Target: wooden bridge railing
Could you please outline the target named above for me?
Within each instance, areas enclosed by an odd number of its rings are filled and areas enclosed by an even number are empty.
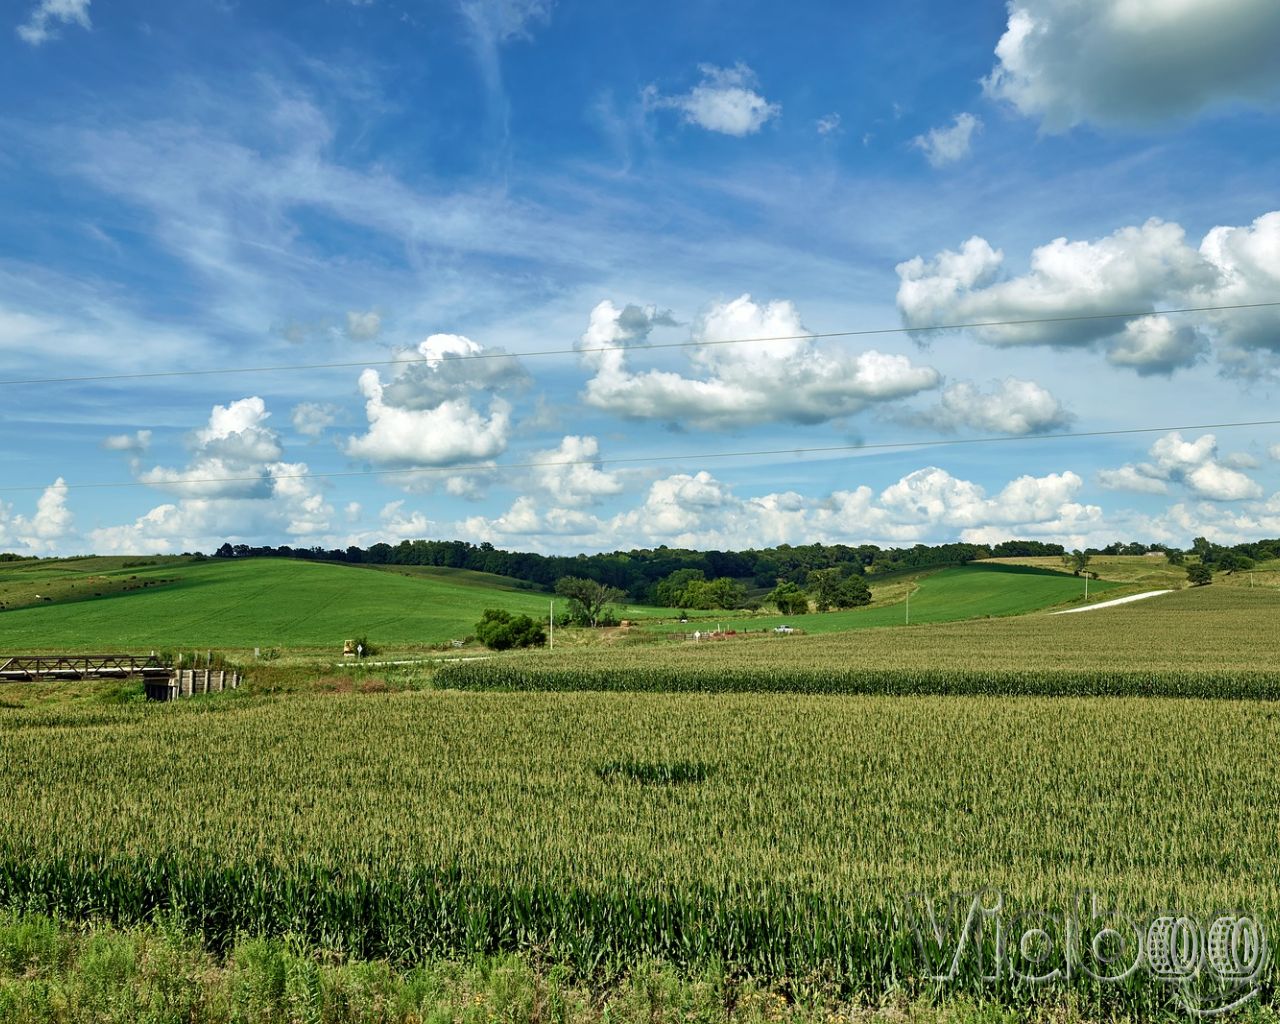
[[[107,654],[103,655],[29,655],[0,656],[0,682],[33,682],[46,679],[78,679],[142,677],[146,696],[151,700],[171,700],[238,688],[242,679],[238,672],[221,669],[175,669],[164,664],[154,655],[144,656]]]
[[[113,654],[78,654],[74,655],[0,655],[0,680],[29,681],[50,678],[64,679],[83,678],[122,678],[134,675],[143,675],[146,671],[169,670],[153,655],[146,656]]]

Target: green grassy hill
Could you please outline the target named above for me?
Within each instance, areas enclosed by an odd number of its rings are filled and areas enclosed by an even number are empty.
[[[1083,598],[1084,580],[1069,574],[1019,566],[984,563],[976,563],[925,573],[908,580],[897,579],[881,588],[871,577],[875,598],[871,605],[857,609],[791,617],[767,616],[741,617],[729,612],[718,617],[726,629],[767,629],[784,622],[810,633],[829,633],[875,626],[902,625],[906,618],[905,595],[910,587],[910,618],[912,625],[974,618],[1023,614]],[[1103,580],[1090,580],[1090,598],[1105,595],[1121,584]],[[691,623],[683,626],[663,626],[664,630],[682,632],[699,627]]]
[[[549,595],[532,591],[507,578],[463,570],[414,566],[353,566],[274,559],[223,560],[83,558],[54,561],[7,563],[0,570],[0,652],[150,650],[214,648],[227,651],[275,648],[340,654],[343,640],[362,635],[383,649],[405,650],[468,636],[485,608],[499,607],[540,617],[547,614]],[[904,597],[910,587],[912,624],[1020,614],[1076,600],[1082,595],[1083,581],[1067,574],[1009,565],[974,564],[873,583],[877,600],[867,608],[784,619],[778,616],[712,612],[694,613],[697,625],[675,623],[676,610],[624,605],[617,614],[639,621],[667,617],[656,629],[681,632],[718,623],[733,629],[766,629],[787,621],[813,634],[903,623],[905,616]],[[1089,592],[1102,596],[1119,583],[1093,580]]]
[[[396,567],[376,568],[272,559],[193,561],[177,559],[76,559],[57,562],[11,563],[0,568],[0,601],[10,605],[0,616],[0,652],[101,649],[105,651],[212,647],[220,649],[285,648],[323,649],[340,655],[344,639],[366,634],[373,644],[403,648],[445,642],[468,635],[486,607],[499,607],[540,616],[547,612],[547,596],[519,588],[507,578],[460,570]],[[36,592],[53,600],[28,604]]]

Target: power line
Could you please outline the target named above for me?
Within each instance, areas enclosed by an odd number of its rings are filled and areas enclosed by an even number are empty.
[[[260,483],[265,480],[357,478],[379,476],[401,476],[429,473],[459,474],[560,467],[639,464],[771,456],[795,456],[1001,443],[1092,438],[1178,431],[1280,426],[1280,419],[1196,424],[1013,436],[1004,435],[972,438],[935,439],[797,448],[764,449],[725,452],[690,453],[493,464],[478,463],[447,466],[280,474],[265,476],[189,478],[151,482],[139,480],[63,484],[70,489],[97,489],[131,487],[176,487],[205,484]],[[45,490],[49,485],[0,486],[0,493]]]
[[[1279,300],[1258,303],[1189,307],[1159,310],[1102,313],[992,321],[979,321],[911,327],[880,328],[751,338],[720,339],[648,344],[641,346],[615,345],[586,348],[548,349],[516,353],[495,351],[446,355],[439,358],[448,361],[527,358],[601,353],[634,349],[653,350],[734,345],[754,343],[832,339],[956,330],[1039,325],[1117,319],[1132,319],[1206,312],[1219,312],[1280,307]],[[102,382],[259,373],[288,372],[382,366],[411,365],[423,362],[423,356],[409,358],[263,366],[153,371],[146,372],[0,380],[0,386]]]

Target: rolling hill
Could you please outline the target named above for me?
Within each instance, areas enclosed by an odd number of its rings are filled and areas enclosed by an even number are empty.
[[[277,559],[194,560],[178,558],[89,558],[7,563],[0,568],[0,652],[151,650],[216,648],[222,650],[280,649],[340,653],[344,639],[365,635],[378,647],[403,650],[444,643],[470,634],[485,608],[499,607],[544,619],[550,598],[512,579],[464,570],[415,566],[358,566]],[[815,634],[903,623],[905,594],[910,587],[912,624],[1021,614],[1072,601],[1082,594],[1082,580],[1069,575],[1021,566],[975,564],[873,581],[877,600],[865,608],[785,619],[771,614],[692,612],[690,620],[739,629],[769,628],[786,621]],[[665,619],[654,628],[682,632],[698,626],[674,623],[675,610],[625,604],[617,612],[634,620]],[[1120,584],[1093,580],[1090,593],[1102,594]]]
[[[396,567],[377,568],[273,559],[190,561],[181,560],[74,559],[57,562],[13,563],[0,568],[0,598],[11,606],[0,615],[0,651],[81,650],[137,650],[211,646],[223,649],[282,648],[325,649],[340,655],[343,639],[365,634],[375,644],[402,647],[440,643],[468,635],[485,608],[496,607],[542,616],[547,612],[547,596],[517,587],[514,580],[461,570]],[[12,603],[29,601],[36,592],[53,599],[13,609]]]
[[[786,618],[771,616],[740,617],[728,612],[718,618],[726,629],[761,629],[785,622],[810,633],[830,633],[867,627],[902,625],[906,619],[905,594],[910,586],[910,622],[916,624],[1023,614],[1070,602],[1083,596],[1083,580],[1066,573],[1019,566],[984,563],[973,563],[879,584],[869,577],[876,598],[871,605],[856,609]],[[1090,580],[1090,596],[1112,590],[1121,584],[1103,580]],[[667,627],[684,632],[696,626]]]

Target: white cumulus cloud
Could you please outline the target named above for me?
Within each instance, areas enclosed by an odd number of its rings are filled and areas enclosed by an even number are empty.
[[[1163,316],[1150,316],[1128,321],[1121,332],[1108,343],[1106,358],[1113,365],[1131,368],[1141,375],[1168,374],[1179,368],[1187,367],[1195,363],[1207,353],[1209,346],[1207,338],[1191,323],[1176,323],[1174,318]]]
[[[564,437],[556,448],[536,453],[530,461],[534,463],[533,476],[535,485],[557,505],[572,507],[590,504],[621,492],[624,485],[617,475],[599,468],[599,446],[596,437],[568,435]]]
[[[1130,463],[1118,468],[1100,470],[1097,475],[1098,483],[1106,489],[1156,494],[1166,494],[1169,490],[1168,484],[1163,478],[1149,475]]]
[[[1207,502],[1192,503],[1178,502],[1160,513],[1139,521],[1133,534],[1185,547],[1193,537],[1204,536],[1216,544],[1233,544],[1280,535],[1280,492],[1263,501],[1223,504]]]
[[[263,497],[271,491],[271,466],[281,458],[282,448],[278,434],[265,424],[270,416],[262,397],[252,396],[223,405],[213,405],[207,424],[190,434],[188,443],[193,457],[184,468],[157,466],[139,473],[142,482],[185,496],[216,497]]]
[[[1215,270],[1217,277],[1212,285],[1199,287],[1191,297],[1195,305],[1237,305],[1275,301],[1280,291],[1280,211],[1273,211],[1256,218],[1249,226],[1219,226],[1209,230],[1198,249],[1205,262]],[[1233,310],[1207,314],[1219,342],[1218,357],[1228,372],[1247,377],[1274,370],[1280,357],[1280,314],[1273,308]]]
[[[1101,471],[1098,476],[1099,483],[1106,488],[1152,493],[1166,493],[1169,483],[1180,483],[1196,496],[1205,499],[1228,502],[1258,499],[1263,493],[1261,486],[1253,479],[1229,463],[1237,460],[1230,456],[1220,458],[1216,438],[1213,434],[1205,434],[1192,441],[1185,440],[1180,432],[1174,431],[1159,438],[1150,449],[1151,461]]]
[[[866,485],[839,490],[823,497],[806,497],[790,490],[746,498],[736,495],[732,487],[706,471],[675,474],[652,482],[640,503],[607,519],[560,506],[541,509],[530,496],[523,496],[500,518],[471,517],[460,525],[467,535],[501,544],[511,537],[538,547],[562,547],[567,537],[586,548],[609,549],[662,544],[700,548],[738,548],[785,543],[904,543],[960,537],[979,543],[1016,536],[1041,536],[1079,545],[1101,527],[1102,509],[1075,500],[1083,481],[1073,472],[1019,477],[991,496],[975,482],[959,479],[934,466],[907,475],[878,494]]]
[[[152,431],[143,429],[131,434],[127,433],[107,436],[102,442],[103,450],[128,452],[138,454],[146,452],[150,445],[152,437]]]
[[[340,410],[332,404],[304,402],[293,407],[291,414],[291,420],[295,429],[299,433],[309,437],[319,437],[335,420]]]
[[[400,539],[424,539],[432,532],[434,524],[421,511],[405,509],[405,499],[400,499],[386,504],[380,512],[380,519],[386,535]]]
[[[101,553],[137,553],[167,550],[210,550],[226,540],[279,543],[282,536],[315,540],[329,529],[333,510],[316,487],[306,464],[285,461],[280,436],[266,424],[271,415],[262,397],[252,396],[212,407],[207,423],[189,435],[190,460],[185,467],[155,466],[137,473],[139,481],[176,495],[179,500],[158,505],[131,522],[97,529],[88,534],[93,549]]]
[[[194,434],[195,448],[204,456],[242,462],[262,462],[278,459],[282,451],[278,434],[265,425],[270,415],[262,398],[253,396],[230,403],[226,406],[216,405],[212,408],[208,424]]]
[[[645,104],[651,109],[668,108],[680,111],[685,121],[710,131],[740,137],[758,132],[769,120],[781,116],[780,104],[768,102],[757,90],[759,86],[754,72],[742,62],[731,67],[722,68],[711,64],[698,65],[703,79],[687,93],[674,96],[663,96],[651,87],[645,94]]]
[[[938,406],[915,417],[921,422],[949,431],[968,429],[989,433],[1024,435],[1063,429],[1072,422],[1073,416],[1053,394],[1036,382],[1011,377],[991,382],[985,390],[974,382],[964,381],[947,386],[941,393]]]
[[[56,551],[61,543],[72,534],[74,517],[67,505],[68,487],[63,477],[59,477],[41,492],[32,515],[14,514],[11,505],[0,503],[0,550],[13,550],[16,554],[39,555]]]
[[[529,538],[559,538],[592,535],[600,531],[600,519],[580,510],[555,507],[539,510],[531,496],[518,497],[506,512],[494,519],[478,516],[468,518],[461,525],[463,532],[480,540],[498,542],[516,538],[518,544],[527,543]]]
[[[91,530],[88,538],[95,553],[135,554],[160,551],[212,550],[225,541],[279,544],[282,535],[315,543],[329,528],[332,510],[306,477],[307,465],[280,463],[271,467],[274,478],[269,492],[257,497],[220,496],[189,497],[156,506],[130,523]]]
[[[384,388],[375,369],[361,373],[359,386],[366,399],[366,412],[369,426],[366,434],[348,439],[346,450],[349,455],[382,465],[401,466],[444,466],[468,460],[489,459],[506,450],[509,434],[511,406],[505,400],[494,398],[485,413],[476,410],[467,398],[447,400],[427,409],[412,409],[389,404],[384,400]]]
[[[511,428],[511,404],[494,393],[527,385],[528,376],[518,361],[493,348],[487,350],[464,336],[439,334],[430,336],[415,349],[417,358],[403,366],[390,381],[384,382],[377,370],[367,369],[359,377],[359,387],[366,400],[367,433],[347,439],[346,453],[379,465],[437,467],[463,462],[489,459],[506,450]],[[473,397],[489,393],[488,405],[481,410],[473,404]]]
[[[1209,231],[1197,247],[1189,243],[1181,225],[1152,219],[1089,242],[1057,239],[1032,250],[1026,274],[1004,273],[1004,254],[980,236],[971,237],[959,250],[945,250],[928,259],[919,256],[898,264],[898,304],[905,326],[916,328],[961,323],[1043,319],[1043,323],[971,329],[978,339],[992,345],[1040,345],[1101,348],[1111,363],[1143,374],[1166,374],[1198,362],[1213,348],[1223,373],[1248,377],[1274,372],[1280,365],[1280,312],[1273,308],[1233,309],[1180,317],[1151,315],[1162,308],[1233,306],[1271,302],[1280,291],[1280,211],[1274,211],[1243,227],[1219,226]],[[1111,317],[1113,313],[1143,315]]]
[[[816,346],[793,304],[785,300],[760,304],[747,295],[714,307],[695,326],[693,340],[763,339],[757,342],[694,348],[689,359],[697,377],[662,370],[631,371],[626,350],[590,351],[603,346],[641,344],[653,322],[639,306],[620,309],[607,300],[595,306],[581,344],[584,361],[595,371],[583,394],[588,404],[622,416],[713,429],[767,422],[820,423],[852,414],[873,405],[907,397],[937,387],[942,379],[935,369],[913,363],[908,357],[870,350],[851,356],[830,353]]]
[[[1280,5],[1268,0],[1009,0],[1007,28],[995,48],[996,64],[984,84],[989,95],[1010,102],[1021,114],[1038,119],[1045,130],[1058,132],[1085,121],[1103,125],[1152,123],[1189,115],[1232,99],[1266,104],[1280,95]]]
[[[922,151],[930,164],[936,168],[957,162],[970,154],[973,135],[982,129],[981,119],[967,112],[962,112],[956,116],[949,126],[935,128],[913,140],[913,145]]]

